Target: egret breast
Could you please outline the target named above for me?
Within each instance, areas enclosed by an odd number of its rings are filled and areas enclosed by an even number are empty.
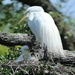
[[[39,40],[41,43],[42,41],[41,28],[42,27],[41,24],[42,26],[41,21],[42,19],[39,13],[31,13],[28,17],[27,16],[28,24],[30,28],[33,33],[34,35],[35,33],[35,35]]]

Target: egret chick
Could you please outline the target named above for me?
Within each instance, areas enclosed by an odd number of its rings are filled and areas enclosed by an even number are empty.
[[[49,14],[45,12],[44,11],[42,7],[38,6],[31,6],[33,7],[29,7],[26,11],[24,17],[18,22],[20,23],[26,16],[27,18],[28,24],[31,30],[41,43],[45,44],[47,46],[48,52],[53,54],[55,56],[64,56],[63,48],[60,36],[58,29],[53,19],[50,15],[51,14]]]
[[[21,49],[22,53],[22,54],[18,57],[16,61],[21,61],[27,59],[25,60],[30,60],[31,58],[31,53],[29,52],[29,48],[26,44],[24,47],[23,45]]]

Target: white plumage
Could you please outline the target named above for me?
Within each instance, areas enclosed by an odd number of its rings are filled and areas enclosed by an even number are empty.
[[[53,19],[48,13],[44,12],[43,8],[39,6],[31,6],[33,7],[29,7],[26,11],[24,16],[19,23],[26,17],[27,14],[27,18],[28,24],[31,30],[35,35],[41,43],[45,43],[46,47],[47,45],[48,52],[50,52],[54,54],[55,55],[60,56],[58,55],[64,56],[62,43],[61,40],[60,35],[58,29],[55,24]]]
[[[31,60],[31,55],[29,51],[28,50],[29,48],[26,44],[24,47],[23,45],[21,49],[22,53],[19,57],[18,57],[16,61],[29,60]]]

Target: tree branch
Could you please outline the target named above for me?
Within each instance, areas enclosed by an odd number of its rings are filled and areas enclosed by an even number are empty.
[[[27,34],[15,33],[2,32],[0,30],[0,44],[2,44],[8,46],[20,45],[24,45],[29,44],[27,45],[33,44],[34,41],[32,37],[34,36],[28,36]]]
[[[34,52],[35,54],[37,50],[37,52],[39,57],[39,59],[43,59],[44,53],[44,52],[41,48],[39,43],[37,39],[36,41],[33,37],[34,36],[28,36],[27,34],[15,33],[1,32],[0,30],[0,44],[2,44],[8,46],[22,45],[25,45],[32,46],[34,50]],[[66,50],[64,50],[64,53],[66,57],[61,57],[63,58],[55,56],[54,58],[52,55],[52,60],[53,58],[55,62],[58,61],[65,64],[75,64],[75,52],[70,51]],[[51,57],[51,53],[47,52],[48,57]],[[38,52],[38,50],[39,50],[39,51]]]

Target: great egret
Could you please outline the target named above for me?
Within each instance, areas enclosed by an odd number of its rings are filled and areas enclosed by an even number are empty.
[[[21,61],[25,59],[27,60],[31,60],[31,55],[29,51],[29,49],[27,45],[24,46],[23,45],[21,49],[22,53],[19,57],[18,57],[16,61]]]
[[[33,7],[29,7],[26,11],[24,17],[18,22],[20,23],[26,16],[27,18],[28,24],[31,30],[35,35],[41,43],[45,43],[46,47],[47,45],[48,52],[50,52],[55,55],[60,56],[64,56],[63,48],[60,36],[58,29],[55,24],[53,19],[48,13],[44,12],[43,8],[39,6],[31,6]]]

